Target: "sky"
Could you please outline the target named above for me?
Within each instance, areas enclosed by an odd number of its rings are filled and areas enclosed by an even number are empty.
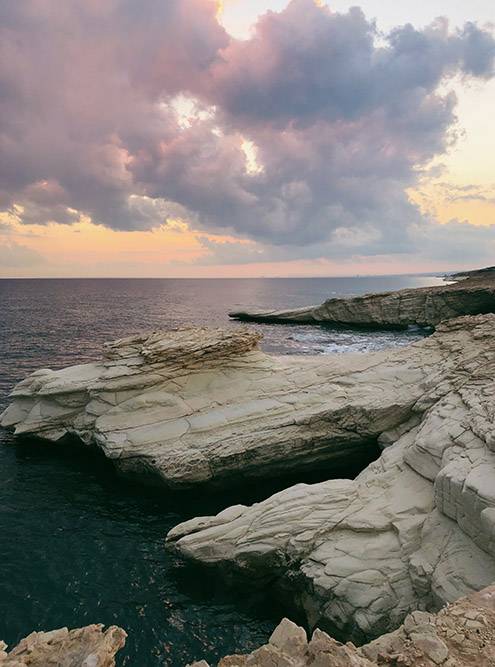
[[[0,277],[207,277],[316,276],[426,272],[473,268],[495,263],[495,32],[492,0],[364,0],[354,3],[343,0],[112,0],[8,0],[0,4]]]

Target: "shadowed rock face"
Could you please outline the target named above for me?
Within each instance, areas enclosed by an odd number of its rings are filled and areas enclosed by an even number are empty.
[[[435,610],[445,603],[495,582],[495,335],[495,315],[459,318],[441,324],[434,336],[399,353],[393,360],[415,358],[415,365],[409,367],[410,378],[417,372],[418,394],[398,424],[380,436],[384,454],[353,480],[332,480],[312,485],[298,484],[250,507],[235,506],[213,517],[204,517],[180,524],[169,533],[169,544],[189,559],[237,576],[249,576],[249,586],[273,584],[273,590],[291,598],[306,614],[309,625],[329,629],[334,636],[350,638],[360,643],[396,628],[413,609]],[[384,367],[382,361],[358,373],[361,381],[347,387],[348,419],[355,419],[353,429],[362,419],[365,399],[370,406],[397,390],[402,364],[390,364],[390,355]],[[427,368],[419,360],[426,351],[441,360]],[[354,401],[363,390],[360,409]],[[452,365],[441,370],[448,359]],[[384,382],[372,382],[379,375]]]
[[[460,281],[453,284],[426,288],[406,289],[392,292],[371,294],[349,298],[333,298],[326,301],[321,305],[291,310],[265,311],[241,311],[229,313],[231,317],[239,320],[278,323],[291,322],[312,324],[325,323],[337,325],[374,328],[406,328],[410,325],[427,326],[435,326],[443,320],[465,315],[485,314],[495,312],[495,268],[455,275],[451,278]]]
[[[145,334],[108,344],[103,360],[57,371],[39,370],[17,385],[11,395],[13,401],[1,417],[1,423],[19,435],[35,435],[55,442],[70,434],[101,449],[123,472],[140,476],[173,488],[209,483],[230,484],[246,478],[257,478],[295,472],[349,459],[376,446],[376,440],[394,429],[410,429],[410,420],[416,424],[435,396],[444,394],[450,386],[464,382],[470,367],[489,362],[495,353],[494,317],[447,322],[433,336],[409,347],[364,355],[344,355],[309,357],[271,357],[257,349],[259,334],[239,328],[227,331],[193,329]]]
[[[267,644],[247,655],[236,655],[223,658],[217,667],[377,667],[437,667],[441,665],[448,667],[492,667],[495,663],[495,587],[492,586],[471,597],[463,598],[443,609],[436,615],[423,612],[414,612],[406,618],[404,624],[397,630],[359,648],[350,643],[342,645],[320,630],[316,629],[309,642],[305,631],[287,619],[283,620],[275,630]],[[190,667],[209,667],[205,661],[195,663]]]
[[[45,632],[33,632],[10,651],[6,651],[7,646],[0,641],[0,667],[115,667],[115,654],[125,645],[126,633],[120,627],[112,626],[104,631],[102,625],[91,625],[86,627],[70,631],[66,628]]]
[[[454,274],[449,277],[455,280],[461,280],[469,278],[487,278],[491,279],[495,274],[495,266],[485,267],[485,268],[468,271],[460,272]]]

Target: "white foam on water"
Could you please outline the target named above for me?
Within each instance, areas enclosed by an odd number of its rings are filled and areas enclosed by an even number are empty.
[[[335,331],[323,329],[315,329],[305,332],[297,331],[290,334],[286,340],[287,347],[291,353],[306,354],[365,353],[406,346],[423,338],[427,332],[417,327],[402,331],[370,331],[366,332],[346,331]]]

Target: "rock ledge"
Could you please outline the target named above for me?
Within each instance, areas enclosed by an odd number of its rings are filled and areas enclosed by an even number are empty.
[[[491,313],[495,312],[495,268],[488,269],[451,276],[459,282],[433,287],[409,289],[345,298],[333,298],[326,301],[321,305],[289,310],[259,311],[238,311],[230,313],[230,317],[243,321],[279,323],[328,324],[369,328],[406,328],[412,324],[424,327],[435,326],[441,321],[459,316]]]

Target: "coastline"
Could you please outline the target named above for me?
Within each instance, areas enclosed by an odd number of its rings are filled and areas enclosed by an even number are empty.
[[[232,336],[233,346],[232,351],[225,352],[222,341],[221,347],[217,349],[223,349],[219,356],[215,357],[214,354],[210,362],[204,362],[204,350],[209,349],[208,338],[209,334],[205,332],[200,334],[201,339],[201,345],[197,346],[197,349],[201,351],[201,362],[193,358],[191,361],[188,356],[189,352],[184,353],[181,348],[179,351],[179,356],[174,356],[173,361],[168,357],[165,366],[173,369],[173,373],[176,374],[181,369],[182,374],[186,373],[197,372],[198,368],[198,363],[203,364],[209,365],[210,371],[216,372],[215,369],[218,365],[218,368],[223,368],[223,364],[225,364],[225,360],[230,358],[231,353],[232,354],[232,358],[236,360],[234,365],[239,366],[238,359],[244,357],[246,354],[249,361],[247,368],[250,368],[249,364],[251,364],[251,359],[250,355],[254,354],[255,358],[258,353],[249,349],[250,343],[248,345],[248,349],[244,350],[238,347],[238,343],[236,338]],[[459,341],[465,336],[467,332],[474,333],[473,341],[479,339],[485,341],[483,342],[485,353],[486,349],[487,341],[491,340],[491,330],[492,324],[489,316],[480,315],[477,320],[475,316],[472,322],[469,317],[463,319],[462,316],[458,323],[456,320],[451,326],[452,331],[455,338],[460,336]],[[384,453],[391,452],[398,449],[395,444],[397,440],[403,438],[406,440],[410,435],[411,430],[417,429],[417,423],[413,423],[409,426],[409,430],[403,430],[402,427],[397,430],[400,425],[404,423],[409,423],[409,419],[406,419],[406,414],[400,414],[400,412],[395,414],[398,418],[399,423],[392,421],[385,429],[382,424],[381,426],[377,426],[377,438],[379,434],[381,439],[381,446],[385,448]],[[152,346],[150,347],[149,343],[145,343],[145,347],[148,346],[147,349],[150,348],[149,357],[152,367],[153,365],[155,372],[158,367],[157,364],[162,363],[163,360],[159,361],[161,359],[160,355],[163,354],[162,349],[158,352],[152,351]],[[76,408],[79,400],[78,398],[74,403],[74,398],[80,393],[81,389],[80,387],[72,387],[68,388],[67,386],[63,389],[62,393],[66,392],[67,394],[72,396],[72,412]],[[193,534],[196,535],[205,529],[208,533],[208,521],[210,520],[202,519],[199,525],[193,522],[194,527],[192,530]],[[479,379],[480,378],[476,379],[476,373],[479,371],[476,371],[474,366],[470,366],[469,363],[465,366],[462,366],[462,371],[465,375],[466,371],[470,374],[470,378],[479,384]],[[122,364],[123,358],[124,360],[127,358],[131,359],[133,357],[128,357],[126,352],[122,358],[120,351],[119,352],[120,348],[114,346],[112,354],[116,353],[118,357],[115,357],[116,367]],[[230,521],[236,521],[235,511],[233,514],[232,510],[227,511],[229,512],[222,513],[222,521],[226,524]],[[152,387],[155,394],[157,389],[156,383],[152,383],[148,389],[145,385],[140,386],[139,391],[146,393],[148,393]],[[405,358],[409,355],[413,354],[413,357],[417,352],[411,353],[410,348],[405,348],[405,350],[409,350],[406,354],[406,352],[394,353],[397,358]],[[307,370],[309,369],[308,363],[309,365],[311,361],[309,358],[305,361],[298,361],[296,365]],[[382,353],[377,353],[373,359],[372,366],[374,366],[376,360],[380,359],[381,360],[388,356]],[[482,365],[484,370],[486,371],[489,369],[491,361],[484,357]],[[293,403],[295,409],[300,409],[301,404],[299,398],[295,396]],[[344,372],[345,364],[349,362],[349,356],[344,362],[340,362],[340,373]],[[445,336],[445,332],[444,334],[441,328],[446,326],[444,325],[439,326],[441,327],[437,327],[438,331],[436,335]],[[428,485],[425,485],[424,498],[429,504],[428,495],[428,490],[427,492]],[[361,367],[358,365],[355,370],[358,374],[363,374],[364,367]],[[279,373],[272,368],[271,367],[269,374],[274,377]],[[300,469],[302,465],[295,460],[294,466],[294,470]],[[449,376],[448,383],[456,385],[456,380],[452,380],[454,376]],[[435,336],[431,339],[425,339],[427,347],[433,344],[429,341],[435,340]],[[302,431],[310,425],[310,422],[307,422],[305,426],[304,421],[301,423]],[[486,525],[487,518],[489,513],[485,513],[484,517],[485,517],[480,525]],[[160,411],[164,409],[160,398],[160,402],[154,404],[159,406]],[[152,408],[154,403],[148,401],[147,406],[143,406],[147,409],[151,407]],[[427,408],[422,408],[428,411],[432,411],[432,406],[425,404]],[[335,380],[337,376],[333,370],[332,381],[335,385]],[[450,510],[446,506],[442,509],[449,515]],[[454,358],[451,352],[449,352],[446,359],[450,357],[451,361]],[[462,531],[466,530],[466,526],[460,525],[461,532]],[[416,350],[419,344],[417,343],[413,345],[413,350]],[[255,434],[259,428],[259,422],[254,429]],[[435,497],[435,502],[438,506],[439,497]],[[363,382],[364,376],[360,380],[362,386],[366,386]],[[414,403],[419,405],[418,400],[420,400],[416,397]],[[53,431],[54,435],[57,436],[57,427]],[[26,398],[22,396],[22,390],[19,398],[23,400]],[[179,467],[182,471],[184,468],[182,462]],[[47,396],[54,390],[50,389],[47,395],[45,392],[45,396]],[[348,366],[344,373],[349,373],[349,368]],[[480,436],[479,428],[477,432],[477,437],[481,437]],[[488,548],[485,544],[481,549],[482,550]],[[330,418],[330,423],[336,417],[334,416]],[[262,407],[261,410],[266,412],[266,407]],[[42,376],[37,376],[35,372],[34,377],[37,377],[41,379]],[[57,393],[58,389],[54,394],[52,393],[51,395],[61,395]],[[234,376],[234,384],[238,381]],[[351,454],[345,454],[344,450],[344,458]],[[189,454],[187,457],[189,462],[191,461]],[[427,537],[427,541],[431,539],[431,535]],[[414,465],[422,465],[418,464],[419,458]],[[406,372],[412,373],[412,366],[411,369]],[[40,391],[40,386],[34,391]],[[410,466],[412,459],[407,462]],[[160,339],[156,342],[161,345]],[[459,523],[458,527],[454,530],[459,531]],[[460,503],[464,503],[465,501],[461,499]],[[404,612],[399,611],[399,616]],[[135,345],[131,341],[130,346]],[[438,429],[438,425],[436,425],[434,429]],[[425,606],[431,606],[429,602]],[[393,621],[394,625],[399,621]],[[425,391],[424,386],[422,389],[423,393]],[[118,420],[122,417],[117,417],[117,424]],[[191,529],[187,528],[186,533]],[[446,330],[450,330],[448,325]],[[129,342],[125,344],[129,347]],[[465,356],[465,352],[460,353]],[[287,458],[287,453],[283,455]],[[456,345],[457,347],[459,343],[457,341]],[[321,356],[319,364],[321,365]],[[253,429],[253,425],[249,428]],[[244,512],[244,508],[240,513]],[[454,519],[454,521],[458,521],[458,519]],[[335,363],[332,359],[332,363],[335,364]],[[59,439],[58,436],[54,439]],[[260,462],[255,465],[260,465]],[[421,349],[421,342],[419,346]],[[202,345],[204,349],[202,352]],[[485,502],[486,498],[482,501]],[[475,319],[477,323],[474,323]],[[460,348],[458,348],[457,351],[458,352]],[[437,378],[437,384],[439,381]],[[273,391],[272,387],[270,391]],[[88,391],[85,388],[84,391]],[[129,391],[126,388],[125,391]],[[48,419],[52,419],[49,416]],[[231,424],[232,422],[231,418],[230,420]],[[86,426],[83,428],[87,428],[87,424]],[[325,428],[329,428],[326,425]],[[218,435],[214,437],[218,438]],[[315,465],[314,461],[312,465]],[[372,468],[373,466],[376,464],[372,464]],[[424,475],[424,472],[420,473]],[[487,510],[487,507],[483,508]],[[250,508],[246,508],[246,511]],[[235,510],[238,512],[241,510]],[[484,520],[485,524],[482,524]],[[472,535],[471,537],[468,539],[472,539]],[[488,444],[489,440],[486,441]],[[481,327],[479,329],[476,327]],[[483,331],[485,333],[480,333]],[[28,433],[30,432],[28,428]],[[344,634],[347,632],[345,630]],[[174,355],[176,354],[174,351]],[[449,369],[449,373],[451,372]],[[371,380],[367,380],[368,382]],[[440,385],[442,384],[440,381]],[[465,396],[463,400],[465,400]],[[248,432],[246,429],[246,433]],[[478,531],[479,525],[477,529]],[[437,370],[438,373],[438,367]]]

